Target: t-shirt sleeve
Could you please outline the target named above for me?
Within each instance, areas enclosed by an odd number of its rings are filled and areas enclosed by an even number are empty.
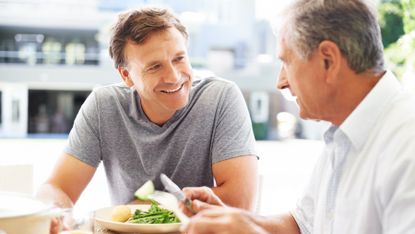
[[[255,147],[255,141],[253,133],[251,121],[247,107],[242,94],[238,87],[233,83],[229,83],[228,87],[226,87],[222,94],[218,111],[213,139],[212,156],[212,162],[215,163],[224,160],[239,156],[250,155],[258,156]]]
[[[82,161],[96,168],[100,164],[101,156],[99,130],[99,114],[96,93],[92,92],[88,97],[81,107],[75,119],[74,124],[69,134],[68,143],[64,151],[64,152],[72,155]]]

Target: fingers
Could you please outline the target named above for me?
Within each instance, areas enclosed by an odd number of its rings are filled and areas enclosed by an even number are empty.
[[[215,216],[201,215],[195,215],[186,226],[182,226],[180,230],[183,233],[192,234],[196,233],[200,234],[215,233],[219,233],[225,228],[218,221]]]
[[[185,194],[185,196],[192,200],[198,200],[209,204],[214,205],[224,206],[223,202],[218,198],[210,188],[206,187],[187,187],[182,189]],[[195,209],[197,208],[196,206]]]
[[[241,230],[237,228],[240,224],[240,219],[236,218],[240,215],[239,214],[238,210],[234,209],[225,208],[216,206],[216,209],[206,209],[200,212],[196,215],[192,217],[189,221],[186,226],[181,227],[181,231],[185,233],[192,234],[203,234],[229,233],[242,234]]]
[[[69,230],[73,229],[75,220],[73,219],[71,214],[63,214],[63,215],[59,217],[55,217],[51,218],[50,229],[50,234],[57,234],[61,231],[64,230]]]
[[[195,199],[206,202],[210,199],[211,194],[209,190],[210,190],[209,188],[205,187],[187,187],[183,188],[183,191],[188,198],[192,200],[196,200]]]
[[[189,210],[181,201],[179,204],[179,208],[186,216],[190,217],[194,215],[194,213]]]
[[[51,219],[50,230],[50,234],[58,234],[60,228],[59,225],[59,220],[57,218],[53,218]]]
[[[247,212],[243,210],[232,208],[217,207],[214,209],[206,209],[200,212],[196,215],[192,217],[189,221],[186,226],[181,226],[181,232],[189,234],[221,234],[225,233],[230,234],[263,234],[267,233],[264,229],[256,224],[252,219],[251,215]]]
[[[210,204],[208,203],[197,200],[194,200],[192,204],[192,207],[193,209],[196,213],[206,209],[216,208],[220,206]]]
[[[181,202],[179,203],[179,207],[184,214],[189,217],[191,217],[202,210],[212,208],[218,207],[220,206],[213,205],[197,200],[193,200],[191,209]]]

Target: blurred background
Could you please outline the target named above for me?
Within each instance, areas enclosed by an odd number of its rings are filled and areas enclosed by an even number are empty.
[[[190,35],[189,53],[193,68],[203,75],[214,74],[236,82],[242,90],[251,114],[255,135],[258,140],[275,140],[292,137],[314,139],[319,139],[322,124],[300,121],[297,116],[297,109],[293,102],[288,101],[274,88],[279,66],[275,56],[276,44],[270,23],[285,4],[280,1],[252,0],[126,0],[1,0],[0,5],[0,95],[1,102],[0,137],[21,137],[26,138],[65,137],[69,131],[78,110],[92,89],[96,86],[121,81],[108,54],[109,30],[118,13],[127,9],[150,4],[169,7],[176,13],[187,27]]]
[[[275,56],[276,42],[272,27],[278,13],[290,1],[256,0],[56,0],[0,0],[0,165],[34,165],[29,171],[34,179],[30,179],[29,193],[46,178],[64,145],[78,110],[93,88],[102,85],[121,81],[108,55],[109,30],[118,13],[128,9],[149,4],[170,7],[187,27],[190,35],[189,54],[194,69],[201,75],[214,74],[233,81],[239,86],[243,93],[250,112],[254,131],[262,157],[261,166],[261,175],[271,175],[262,180],[263,189],[267,191],[262,208],[265,213],[278,210],[292,204],[285,201],[292,201],[307,178],[322,145],[321,136],[327,127],[327,123],[299,120],[297,106],[274,87],[279,69],[279,63]],[[415,0],[371,0],[378,10],[381,25],[388,67],[393,70],[407,88],[415,90]],[[271,193],[276,188],[283,199],[279,199],[278,207],[270,207],[269,202],[276,199]],[[92,187],[106,194],[102,175]],[[0,180],[0,186],[9,183],[4,172]],[[29,182],[25,173],[23,179],[19,183]]]
[[[295,103],[286,99],[275,88],[275,82],[279,67],[279,63],[275,56],[276,43],[270,22],[275,22],[277,13],[290,1],[248,0],[127,0],[122,1],[110,0],[0,0],[0,137],[65,137],[71,127],[76,114],[93,87],[121,81],[108,55],[109,29],[118,13],[127,9],[149,4],[169,7],[176,12],[190,32],[189,53],[193,67],[202,74],[214,74],[236,82],[243,92],[250,112],[256,140],[278,140],[286,138],[320,139],[326,124],[299,120]],[[389,65],[408,86],[413,85],[414,43],[414,16],[413,0],[384,0],[380,2],[372,0],[378,6],[384,41]]]

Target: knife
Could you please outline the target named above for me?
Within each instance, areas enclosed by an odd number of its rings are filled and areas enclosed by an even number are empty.
[[[171,179],[164,174],[163,173],[160,175],[160,179],[166,190],[177,198],[178,201],[183,202],[185,206],[188,210],[194,214],[196,214],[192,207],[192,202],[190,199],[186,198],[183,192],[178,186],[178,185],[174,183]]]

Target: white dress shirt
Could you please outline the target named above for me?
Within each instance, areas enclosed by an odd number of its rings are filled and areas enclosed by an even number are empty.
[[[339,127],[332,125],[324,136],[326,147],[314,170],[309,184],[292,213],[300,228],[302,233],[329,234],[415,234],[415,95],[403,90],[400,84],[391,73],[387,72],[370,92]]]

